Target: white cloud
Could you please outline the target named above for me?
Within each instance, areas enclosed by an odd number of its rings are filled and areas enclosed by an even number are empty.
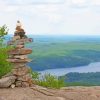
[[[100,6],[100,0],[91,0],[91,4],[95,6]]]
[[[1,1],[0,2],[0,10],[1,12],[4,8],[5,10],[6,5],[5,2]]]
[[[72,0],[72,3],[75,4],[83,4],[87,1],[85,0]]]
[[[97,9],[99,9],[99,7],[98,5],[100,2],[99,0],[12,0],[0,0],[0,16],[1,22],[0,20],[0,25],[3,25],[3,23],[8,25],[10,29],[10,32],[13,33],[15,28],[16,20],[21,20],[21,21],[24,25],[26,32],[30,33],[41,34],[45,33],[52,34],[62,33],[65,34],[87,34],[87,33],[91,34],[95,34],[100,32],[100,11],[97,12]],[[36,3],[37,1],[37,5]]]
[[[20,10],[18,6],[6,6],[6,9],[3,10],[6,12],[12,12],[12,13],[16,11]]]
[[[46,21],[47,19],[47,22],[53,23],[57,23],[63,19],[62,16],[63,18],[62,12],[61,14],[63,6],[53,5],[37,5],[35,6],[28,6],[26,9],[24,6],[23,11],[24,9],[27,13],[31,13],[32,16],[32,14],[37,16],[38,17],[45,18]],[[29,9],[31,10],[28,10]]]
[[[87,0],[71,0],[71,7],[75,7],[73,8],[77,7],[75,8],[87,7],[89,6],[89,1]]]
[[[14,1],[9,0],[5,0],[6,3],[13,5],[13,4],[16,5],[25,5],[32,4],[30,5],[41,4],[53,4],[54,3],[55,4],[64,3],[65,0],[12,0]]]

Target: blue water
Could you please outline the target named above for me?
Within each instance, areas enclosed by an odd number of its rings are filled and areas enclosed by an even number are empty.
[[[82,66],[71,68],[64,68],[50,69],[42,71],[39,71],[39,73],[41,73],[43,75],[47,73],[50,73],[51,75],[60,76],[64,75],[71,72],[77,72],[82,73],[95,72],[100,72],[100,62],[94,62],[96,63],[92,63],[86,66]]]

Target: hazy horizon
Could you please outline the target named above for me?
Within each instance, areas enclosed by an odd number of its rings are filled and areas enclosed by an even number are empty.
[[[100,36],[100,34],[59,34],[61,33],[55,34],[51,34],[43,33],[45,34],[41,33],[40,34],[36,34],[32,33],[34,34],[26,33],[26,35],[30,36],[28,35],[39,36],[58,36],[56,37],[65,36]],[[8,31],[8,35],[14,35],[14,33],[9,33]]]

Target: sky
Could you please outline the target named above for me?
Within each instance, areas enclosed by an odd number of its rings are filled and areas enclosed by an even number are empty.
[[[27,34],[44,35],[100,35],[100,0],[0,0],[0,26],[4,25],[5,24],[8,26],[9,30],[9,34],[13,34],[15,30],[17,20],[20,20]]]

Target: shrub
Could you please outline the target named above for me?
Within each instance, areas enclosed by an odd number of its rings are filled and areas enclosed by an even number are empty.
[[[8,34],[8,30],[6,25],[2,25],[4,26],[0,27],[0,47],[4,45],[3,44],[4,36]]]
[[[7,28],[4,24],[4,26],[0,27],[0,78],[11,71],[12,67],[11,68],[11,63],[7,62],[7,61],[8,56],[7,51],[11,48],[3,44],[4,36],[7,35],[8,31],[7,32]]]
[[[33,80],[34,80],[36,84],[42,86],[50,88],[54,88],[58,89],[65,86],[64,80],[65,79],[61,78],[60,79],[55,76],[48,74],[42,75],[41,77],[41,74],[37,72],[31,72]]]
[[[5,47],[6,48],[0,48],[0,78],[11,71],[12,67],[11,68],[11,63],[10,63],[6,61],[8,57],[8,56],[7,52],[9,48]]]
[[[39,77],[40,73],[31,71],[31,73],[33,80],[39,80]]]
[[[39,81],[38,84],[41,86],[52,88],[60,88],[66,86],[64,84],[64,80],[62,79],[60,79],[55,76],[48,74],[46,74],[43,76],[42,77]]]

